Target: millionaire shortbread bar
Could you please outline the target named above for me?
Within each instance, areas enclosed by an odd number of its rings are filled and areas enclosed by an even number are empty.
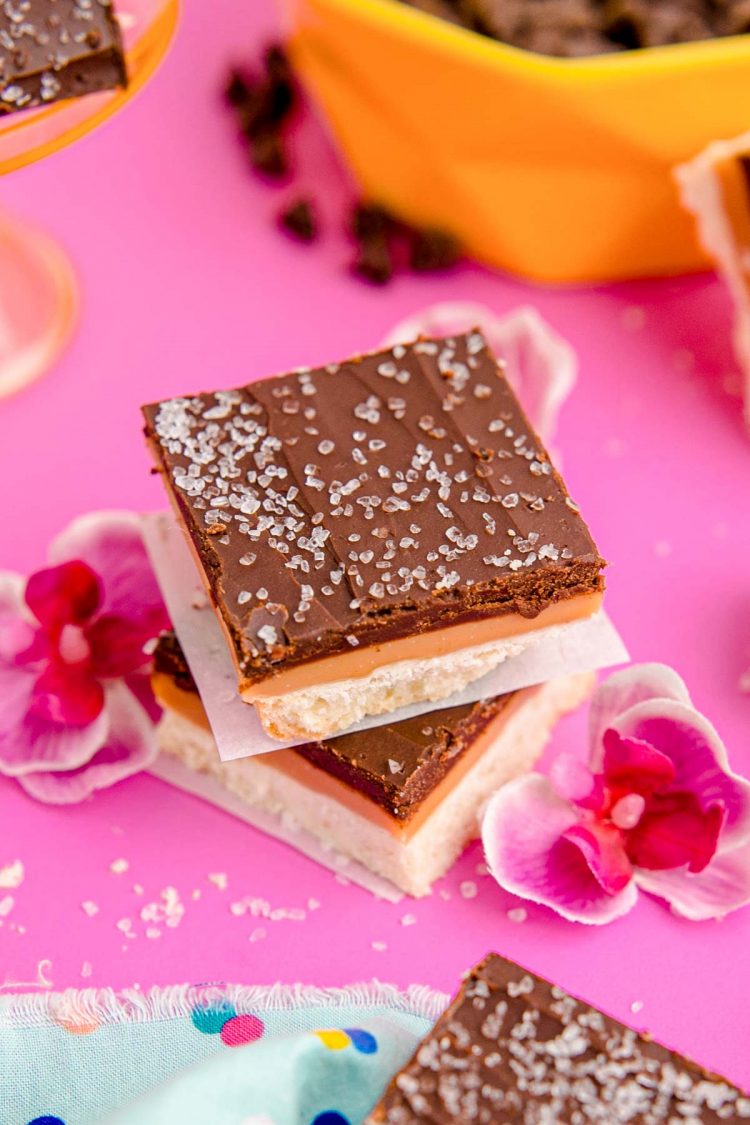
[[[480,333],[452,339],[425,340],[311,371],[304,370],[234,389],[170,400],[145,408],[148,438],[176,509],[189,534],[199,566],[233,654],[242,697],[255,705],[268,732],[278,738],[316,737],[342,731],[365,716],[386,713],[408,703],[442,700],[520,650],[534,632],[594,614],[601,606],[603,564],[587,528]]]
[[[481,810],[488,796],[507,780],[530,767],[540,753],[557,718],[581,703],[591,687],[593,675],[582,675],[471,704],[434,711],[420,717],[322,741],[222,763],[196,688],[174,634],[162,636],[155,654],[154,689],[164,711],[158,734],[161,750],[196,772],[209,776],[251,806],[288,819],[342,855],[355,860],[410,895],[428,894],[432,883],[447,870],[470,840],[478,836]]]

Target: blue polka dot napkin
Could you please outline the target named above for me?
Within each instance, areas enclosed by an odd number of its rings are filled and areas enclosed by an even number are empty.
[[[395,1072],[405,1063],[448,1001],[446,997],[415,986],[405,992],[378,983],[326,991],[301,987],[183,986],[141,991],[88,990],[0,997],[0,1123],[7,1125],[167,1125],[360,1125]]]

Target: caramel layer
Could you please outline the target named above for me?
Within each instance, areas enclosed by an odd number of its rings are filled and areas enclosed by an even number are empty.
[[[262,756],[261,766],[274,769],[323,797],[334,800],[353,812],[405,842],[411,838],[500,735],[508,720],[524,702],[536,692],[538,688],[529,688],[517,693],[508,706],[485,727],[469,749],[465,751],[450,770],[418,806],[408,821],[401,822],[382,807],[298,755],[293,748],[279,750]],[[199,697],[195,693],[183,691],[165,674],[156,674],[153,678],[153,686],[157,699],[161,705],[207,731],[210,727]]]
[[[548,626],[565,624],[592,616],[602,607],[603,593],[597,592],[580,595],[551,604],[532,619],[515,613],[451,626],[445,629],[409,636],[298,665],[278,672],[260,682],[241,685],[241,695],[247,702],[284,695],[291,692],[348,679],[367,676],[376,669],[399,661],[426,659],[444,656],[466,648],[513,638]]]

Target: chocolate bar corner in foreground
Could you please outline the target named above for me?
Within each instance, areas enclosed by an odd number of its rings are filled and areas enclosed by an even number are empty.
[[[397,1074],[364,1125],[470,1125],[588,1125],[592,1122],[637,1125],[676,1125],[685,1121],[709,1125],[750,1120],[750,1099],[736,1087],[529,972],[495,954],[490,954],[468,974],[453,1002],[421,1044],[410,1062]]]

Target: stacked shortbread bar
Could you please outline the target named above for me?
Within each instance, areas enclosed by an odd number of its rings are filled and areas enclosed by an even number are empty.
[[[305,829],[414,894],[423,894],[476,832],[481,804],[500,783],[532,765],[558,715],[578,704],[589,686],[589,675],[545,684],[453,708],[452,695],[547,636],[598,614],[603,596],[602,563],[590,534],[480,333],[445,340],[422,340],[315,370],[301,370],[234,389],[170,400],[145,408],[147,436],[236,670],[238,696],[256,711],[268,735],[297,745],[238,762],[221,762],[189,666],[194,655],[166,637],[157,654],[156,690],[166,711],[161,730],[163,748],[198,770],[209,772],[249,803],[295,817]],[[416,705],[425,714],[388,718],[401,708]]]

